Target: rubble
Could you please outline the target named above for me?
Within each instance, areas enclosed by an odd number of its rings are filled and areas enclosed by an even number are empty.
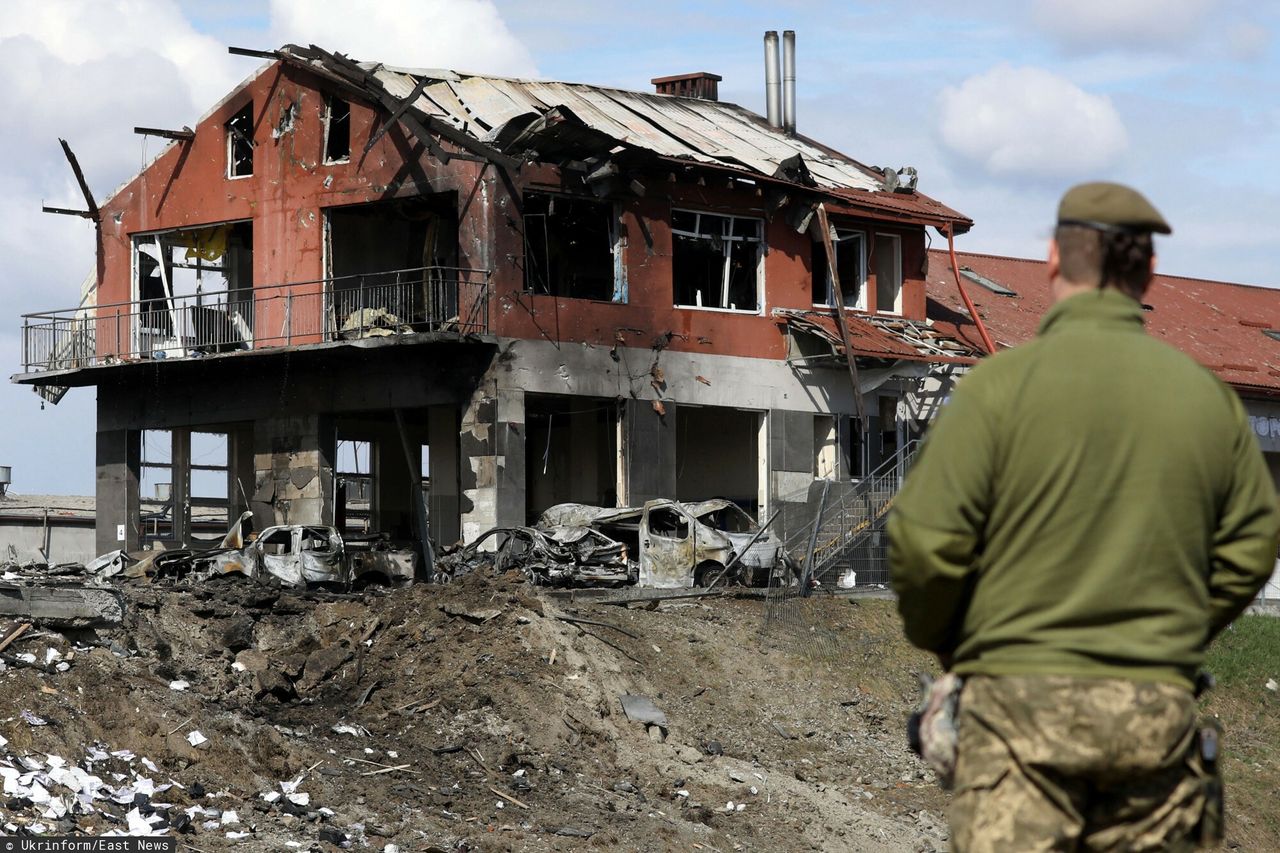
[[[758,602],[720,597],[713,606],[665,611],[628,610],[544,597],[522,572],[483,568],[446,585],[422,584],[345,594],[232,580],[192,585],[115,579],[126,604],[122,624],[68,631],[74,639],[34,625],[16,637],[7,651],[33,655],[39,665],[0,671],[0,704],[14,709],[0,725],[0,776],[52,775],[49,757],[65,756],[64,770],[103,780],[89,814],[75,790],[31,776],[50,796],[5,792],[33,802],[7,811],[11,833],[94,834],[109,832],[182,834],[195,849],[278,850],[349,844],[352,849],[574,849],[591,847],[792,849],[857,838],[860,850],[943,849],[940,815],[923,825],[913,815],[940,809],[939,795],[922,785],[893,789],[910,804],[912,819],[901,820],[896,805],[864,799],[855,775],[895,780],[919,767],[888,720],[907,710],[912,682],[904,675],[903,700],[859,692],[858,706],[843,705],[856,678],[839,662],[800,697],[791,685],[811,664],[767,643],[746,656],[743,648],[760,642]],[[774,736],[765,721],[776,718],[813,735],[793,741]],[[867,610],[814,600],[835,619],[851,620]],[[799,818],[821,813],[844,837]]]

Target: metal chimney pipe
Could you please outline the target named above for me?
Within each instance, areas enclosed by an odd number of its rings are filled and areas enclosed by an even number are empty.
[[[796,129],[796,79],[795,56],[795,32],[791,30],[785,30],[782,37],[782,123],[786,133],[793,136]]]
[[[766,115],[768,123],[771,127],[782,128],[781,89],[781,82],[778,31],[766,31],[764,38],[765,68],[766,102]]]

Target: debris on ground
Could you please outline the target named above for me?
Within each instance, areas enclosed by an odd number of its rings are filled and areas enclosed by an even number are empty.
[[[761,601],[724,595],[699,606],[627,609],[556,596],[531,585],[523,572],[484,569],[445,585],[426,584],[346,592],[288,587],[269,577],[212,577],[198,584],[120,576],[111,581],[125,602],[121,623],[55,629],[35,619],[0,621],[1,652],[0,757],[6,833],[39,835],[180,834],[193,849],[287,850],[700,849],[917,851],[945,849],[943,800],[900,732],[915,687],[909,671],[893,686],[860,687],[868,677],[857,619],[872,608],[851,608],[839,599],[808,601],[854,642],[839,659],[817,659],[792,643],[762,635]]]

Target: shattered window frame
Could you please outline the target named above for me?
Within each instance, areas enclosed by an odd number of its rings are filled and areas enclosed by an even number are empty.
[[[900,235],[884,232],[875,232],[874,237],[873,260],[876,270],[875,282],[876,296],[876,313],[881,314],[901,315],[903,311],[903,296],[904,282],[902,248],[902,239]],[[883,306],[881,297],[886,292],[880,265],[883,258],[881,245],[883,240],[893,247],[889,259],[892,263],[893,296],[891,308]]]
[[[151,357],[156,349],[164,349],[167,356],[185,355],[191,350],[249,349],[254,342],[253,219],[240,219],[130,234],[130,292],[135,314],[129,329],[128,350],[140,356]],[[230,326],[212,320],[216,316]]]
[[[337,165],[349,163],[351,151],[351,115],[350,102],[335,95],[327,94],[324,100],[322,151],[322,161],[324,165]],[[336,157],[332,150],[334,141],[339,138],[334,135],[335,128],[339,129],[344,143],[345,152]],[[340,109],[334,109],[340,105]]]
[[[764,311],[764,268],[767,251],[763,218],[672,207],[671,223],[672,251],[673,307],[694,310],[706,310],[758,315]],[[718,305],[702,304],[703,288],[696,285],[682,285],[678,271],[680,263],[677,257],[681,245],[689,246],[696,245],[695,241],[704,241],[710,244],[713,254],[717,249],[722,256]],[[754,245],[755,263],[751,272],[755,286],[753,290],[754,305],[749,308],[739,308],[733,300],[734,248],[740,246]],[[692,228],[678,226],[679,220],[693,216]],[[690,301],[681,301],[682,289],[693,295]],[[747,270],[748,264],[739,269]]]
[[[538,189],[525,191],[522,203],[522,241],[524,245],[523,291],[532,294],[624,304],[628,301],[626,267],[624,262],[626,242],[620,223],[622,212],[620,204],[594,198]],[[597,292],[574,292],[571,270],[562,270],[563,275],[556,276],[548,269],[552,264],[550,219],[554,216],[557,202],[574,207],[588,207],[599,208],[606,218],[608,247],[611,269],[611,291],[606,295],[602,288]],[[537,250],[533,235],[535,224],[540,218],[543,243],[541,250]],[[547,204],[547,213],[529,212],[544,198]],[[536,267],[543,270],[541,277],[536,274]]]
[[[855,243],[857,248],[856,265],[856,292],[848,293],[849,284],[842,274],[841,285],[845,292],[845,310],[868,311],[867,301],[869,273],[868,260],[868,235],[865,230],[850,228],[832,227],[832,246],[836,256],[837,270],[842,266],[842,255],[847,253],[846,244]],[[813,243],[814,259],[813,284],[816,298],[818,288],[819,276],[825,291],[822,302],[814,299],[814,307],[833,309],[836,304],[835,289],[823,244],[815,239]]]
[[[226,139],[226,178],[232,180],[250,177],[254,174],[254,154],[256,147],[253,137],[253,101],[249,101],[228,119],[224,126]]]

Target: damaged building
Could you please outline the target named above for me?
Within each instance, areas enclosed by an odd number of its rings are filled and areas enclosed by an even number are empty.
[[[719,77],[708,72],[657,78],[648,92],[361,63],[314,46],[234,52],[267,61],[190,129],[136,128],[170,142],[155,160],[101,204],[80,181],[97,235],[97,265],[76,308],[24,317],[21,381],[53,401],[73,386],[97,387],[97,552],[202,546],[194,519],[232,522],[249,510],[259,531],[280,525],[330,526],[345,536],[380,535],[432,551],[498,526],[525,526],[554,505],[639,506],[651,499],[730,499],[761,520],[823,479],[854,480],[901,455],[928,389],[984,352],[981,343],[940,333],[927,319],[927,283],[941,275],[925,230],[947,237],[969,230],[970,219],[916,190],[914,169],[871,168],[795,131],[794,90],[782,86],[776,36],[769,34],[766,117],[717,99]]]

